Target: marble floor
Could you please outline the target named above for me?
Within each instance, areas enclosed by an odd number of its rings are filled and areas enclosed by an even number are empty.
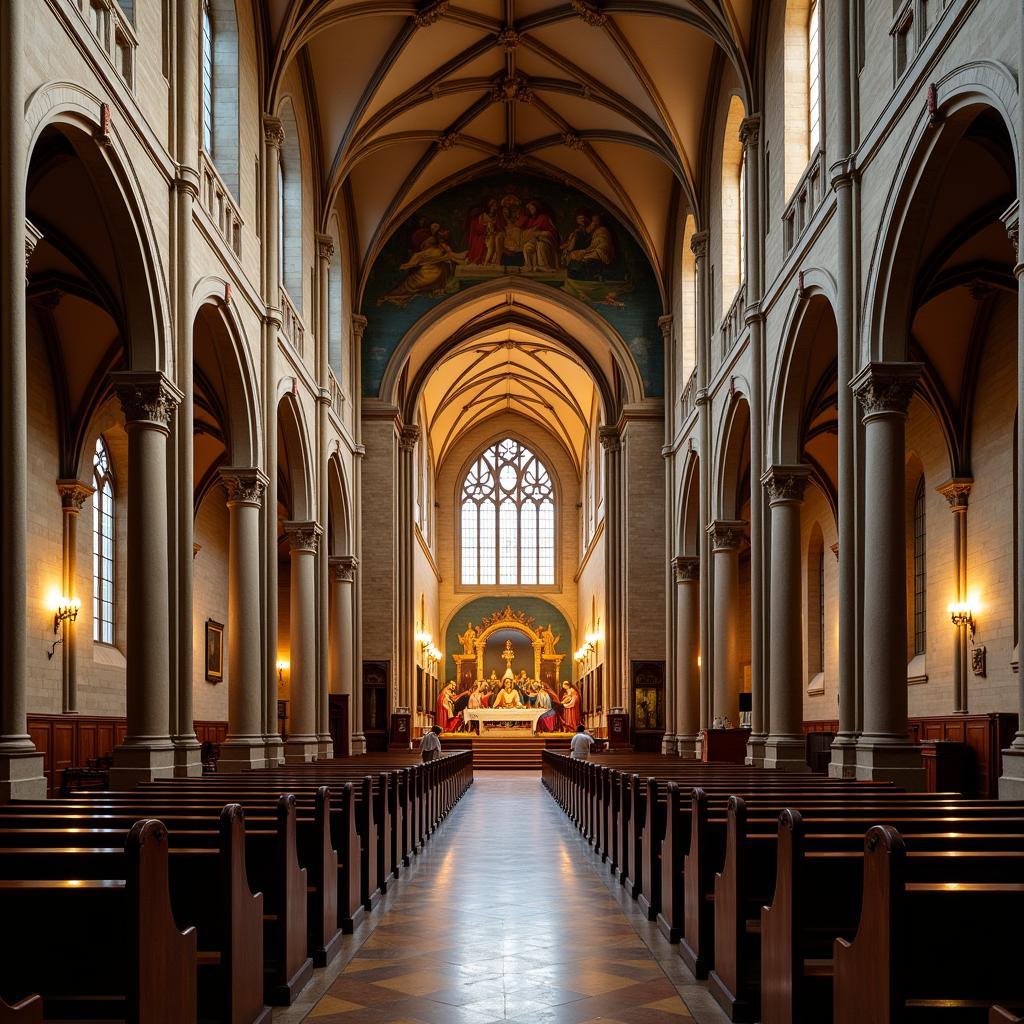
[[[354,937],[335,979],[323,978],[289,1011],[275,1015],[275,1024],[305,1018],[316,1024],[485,1024],[507,1020],[523,1024],[581,1024],[592,1021],[631,1024],[725,1020],[659,933],[645,922],[541,786],[538,773],[483,772],[408,874]]]

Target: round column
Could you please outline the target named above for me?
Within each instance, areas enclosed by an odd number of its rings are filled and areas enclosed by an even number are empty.
[[[772,466],[761,478],[768,497],[771,521],[769,668],[770,729],[765,742],[764,767],[799,772],[808,771],[802,724],[803,673],[802,628],[802,584],[800,538],[800,511],[809,470],[808,466]]]
[[[415,451],[420,438],[419,426],[406,424],[400,429],[398,441],[398,561],[396,577],[398,596],[398,611],[396,645],[398,656],[398,669],[396,675],[397,706],[408,710],[411,715],[415,711],[413,693],[416,664],[416,657],[414,633],[415,609],[413,549],[415,525],[414,521]]]
[[[291,569],[290,588],[290,729],[285,745],[285,762],[301,762],[314,760],[318,752],[315,715],[316,705],[315,693],[317,664],[315,629],[316,621],[316,560],[321,530],[318,524],[311,522],[289,522],[284,525],[290,544]]]
[[[676,663],[677,750],[681,758],[696,759],[699,755],[700,731],[700,702],[701,672],[699,664],[700,652],[700,559],[694,556],[679,556],[673,560],[673,576],[676,589],[676,636],[677,640]]]
[[[126,372],[112,374],[123,409],[128,440],[126,609],[126,693],[127,733],[124,742],[115,749],[111,783],[119,787],[173,774],[174,750],[169,731],[170,715],[169,554],[167,475],[168,436],[172,414],[180,399],[180,392],[161,372]]]
[[[714,615],[713,634],[714,652],[712,720],[728,718],[732,727],[738,727],[740,678],[738,647],[739,576],[738,557],[746,524],[741,521],[719,521],[711,522],[707,529],[710,537],[714,562]]]
[[[602,446],[604,463],[606,556],[605,561],[605,600],[606,624],[604,642],[605,685],[611,707],[626,711],[628,707],[628,679],[622,670],[621,657],[625,638],[622,618],[621,583],[623,559],[621,536],[622,528],[620,508],[622,439],[614,426],[600,426],[599,437]]]
[[[261,712],[262,634],[260,626],[260,516],[265,490],[265,476],[257,469],[225,469],[220,473],[228,494],[229,526],[228,588],[228,624],[227,635],[229,716],[227,737],[222,745],[217,769],[226,771],[262,767],[265,763],[265,747]]]
[[[907,613],[905,528],[905,426],[907,410],[921,367],[914,363],[869,363],[850,383],[863,410],[865,445],[864,515],[864,558],[867,568],[864,583],[863,636],[864,697],[863,730],[858,740],[856,778],[891,780],[911,790],[924,787],[919,748],[909,744],[907,729]]]
[[[94,492],[94,488],[76,480],[57,480],[57,489],[61,499],[63,528],[63,580],[64,594],[72,598],[82,598],[77,592],[77,567],[78,525],[81,511],[85,502]],[[63,626],[62,662],[63,676],[63,696],[62,705],[64,713],[77,713],[77,622],[68,620]]]
[[[354,588],[357,560],[350,554],[331,559],[332,592],[330,618],[330,694],[348,696],[348,727],[350,737],[357,732],[353,694],[354,638],[355,634],[354,607]],[[353,746],[350,739],[349,746],[350,753]]]

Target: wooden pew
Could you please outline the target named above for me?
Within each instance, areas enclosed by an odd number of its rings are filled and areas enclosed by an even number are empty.
[[[1024,1021],[1024,1006],[1009,1008],[997,1005],[991,1008],[989,1018],[989,1024],[1019,1024]]]
[[[31,995],[12,1006],[0,998],[0,1024],[42,1024],[43,1018],[43,1004],[41,998],[37,995]]]
[[[157,820],[137,821],[125,840],[125,879],[0,879],[0,912],[7,921],[18,920],[18,941],[8,943],[0,967],[0,994],[9,1004],[34,992],[41,995],[46,1019],[113,1019],[149,1024],[193,1024],[196,1020],[196,931],[192,928],[179,932],[172,913],[169,890],[167,829]]]

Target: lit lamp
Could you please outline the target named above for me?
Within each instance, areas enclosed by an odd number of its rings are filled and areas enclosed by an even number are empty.
[[[61,596],[56,599],[54,613],[54,634],[60,636],[51,644],[47,654],[48,660],[52,659],[56,648],[64,639],[62,627],[64,623],[76,621],[80,606],[80,599],[65,596]]]
[[[968,628],[971,641],[973,642],[975,638],[976,625],[972,607],[968,602],[955,602],[950,604],[948,609],[953,625],[959,628],[965,626]]]
[[[277,660],[277,668],[279,685],[283,685],[283,673],[289,669],[289,662],[286,660]]]

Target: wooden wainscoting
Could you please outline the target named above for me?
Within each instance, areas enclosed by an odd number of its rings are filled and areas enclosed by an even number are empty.
[[[44,772],[48,780],[48,793],[53,795],[59,792],[64,768],[86,766],[90,759],[111,756],[115,746],[124,739],[127,729],[126,719],[114,717],[50,714],[28,714],[28,731],[37,750],[44,755]],[[195,721],[194,725],[199,742],[222,743],[227,732],[227,722]]]

